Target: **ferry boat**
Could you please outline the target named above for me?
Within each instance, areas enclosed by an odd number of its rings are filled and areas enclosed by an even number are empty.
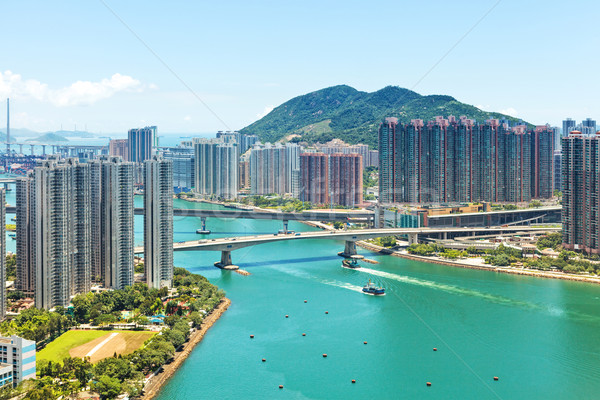
[[[349,259],[347,258],[342,261],[342,267],[344,268],[355,269],[360,267],[360,265],[357,261],[364,259],[364,256],[360,255],[352,255]]]
[[[371,282],[370,278],[368,282],[362,289],[363,293],[371,295],[382,296],[380,295],[385,295],[385,290],[383,287],[379,287],[375,286],[375,284]]]

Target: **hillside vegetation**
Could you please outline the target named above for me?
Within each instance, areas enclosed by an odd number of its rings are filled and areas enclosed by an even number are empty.
[[[349,143],[365,143],[377,149],[377,133],[380,121],[386,117],[397,117],[402,122],[408,122],[412,119],[429,120],[439,115],[446,116],[452,115],[457,116],[465,115],[480,122],[490,118],[505,118],[515,123],[521,120],[503,114],[483,111],[471,105],[462,103],[450,96],[438,95],[423,96],[410,90],[394,86],[389,86],[372,93],[359,91],[347,85],[340,85],[327,88],[293,98],[274,109],[264,117],[241,130],[245,134],[257,134],[262,142],[273,142],[284,139],[293,141],[324,142],[338,137]]]

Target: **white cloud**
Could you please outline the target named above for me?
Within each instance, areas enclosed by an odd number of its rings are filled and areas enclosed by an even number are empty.
[[[490,109],[490,105],[475,105],[475,107],[481,110],[488,110]]]
[[[186,115],[183,119],[185,120],[183,121],[191,121],[191,119],[192,119],[190,115]]]
[[[257,113],[257,118],[260,119],[262,118],[271,112],[274,108],[274,106],[272,105],[268,105],[267,107],[266,105],[262,113],[258,114]]]
[[[21,75],[13,73],[10,71],[0,72],[0,98],[10,97],[20,100],[33,99],[44,102],[48,102],[58,107],[82,105],[87,105],[92,104],[99,100],[109,98],[120,92],[142,91],[146,87],[139,81],[129,76],[116,73],[109,78],[105,78],[98,82],[86,81],[77,81],[68,86],[57,89],[50,89],[47,84],[41,82],[34,79],[23,79]],[[155,84],[150,86],[155,89]]]
[[[514,117],[517,117],[518,115],[518,114],[517,110],[511,107],[504,109],[499,111],[500,113]]]

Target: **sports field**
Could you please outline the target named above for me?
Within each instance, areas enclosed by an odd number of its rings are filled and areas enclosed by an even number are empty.
[[[83,358],[89,356],[92,363],[96,362],[104,358],[112,356],[115,352],[118,354],[128,354],[141,347],[146,340],[154,335],[154,332],[140,331],[111,331],[89,330],[70,330],[59,337],[52,342],[37,354],[37,360],[46,359],[54,362],[58,362],[69,356]]]

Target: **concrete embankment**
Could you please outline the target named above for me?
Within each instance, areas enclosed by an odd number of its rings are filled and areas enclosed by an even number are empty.
[[[600,284],[600,278],[588,276],[569,274],[558,272],[549,272],[518,268],[508,267],[503,267],[476,265],[458,262],[442,260],[435,258],[415,255],[403,253],[384,248],[364,241],[359,241],[356,245],[372,251],[412,260],[454,267],[489,271],[501,273],[538,277],[553,279],[557,279]]]
[[[174,361],[163,366],[164,372],[152,377],[146,385],[144,389],[144,394],[140,399],[147,400],[155,398],[164,384],[172,377],[194,348],[203,338],[205,334],[227,309],[231,303],[230,299],[224,298],[221,302],[204,320],[200,328],[191,334],[189,340],[182,351],[175,354]]]

